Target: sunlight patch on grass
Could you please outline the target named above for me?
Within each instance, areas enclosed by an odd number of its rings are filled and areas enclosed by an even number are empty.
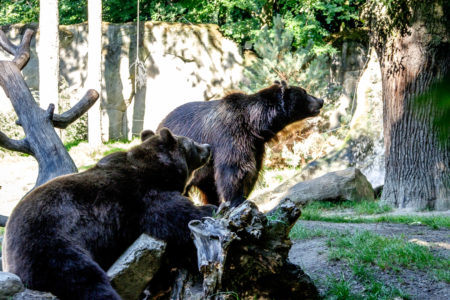
[[[361,278],[368,280],[371,279],[365,274],[371,267],[376,267],[384,271],[388,271],[401,272],[402,269],[416,269],[426,271],[442,280],[448,282],[448,271],[450,268],[450,260],[434,256],[427,247],[411,243],[400,237],[390,238],[382,236],[366,231],[361,231],[353,234],[341,235],[336,235],[328,240],[327,244],[330,248],[329,258],[332,260],[343,260],[348,262],[354,273]]]
[[[305,213],[318,213],[336,211],[336,212],[344,210],[352,210],[355,214],[362,215],[371,215],[385,213],[392,211],[392,207],[386,204],[382,204],[378,201],[368,200],[362,200],[360,201],[341,201],[337,202],[327,201],[314,201],[308,204],[302,212]]]
[[[109,150],[103,152],[103,156],[106,156],[112,153],[123,151],[127,151],[125,149],[117,147],[112,147],[114,148],[110,148]]]
[[[406,215],[404,216],[389,216],[369,217],[347,216],[324,216],[319,212],[316,211],[312,212],[307,212],[303,213],[300,219],[304,220],[319,221],[341,223],[379,223],[383,222],[390,223],[395,223],[413,225],[425,225],[429,226],[434,229],[445,228],[450,228],[450,218],[443,216],[430,216],[430,217]]]

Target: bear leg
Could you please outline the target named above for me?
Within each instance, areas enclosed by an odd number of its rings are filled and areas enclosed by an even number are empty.
[[[50,292],[61,299],[80,299],[107,299],[120,300],[121,298],[112,287],[106,274],[102,268],[95,262],[85,250],[77,246],[59,243],[40,251],[40,257],[37,257],[38,263],[34,263],[34,267],[30,274],[23,274],[22,277],[19,270],[17,273],[22,278],[28,278],[23,282],[32,289]]]
[[[220,198],[224,201],[230,201],[232,207],[236,207],[246,200],[244,193],[244,178],[246,177],[246,173],[241,171],[235,166],[218,166],[216,169],[215,177],[217,188]]]

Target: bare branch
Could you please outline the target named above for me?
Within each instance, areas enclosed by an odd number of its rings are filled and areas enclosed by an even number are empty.
[[[10,150],[12,151],[16,151],[32,155],[33,154],[26,139],[27,138],[20,140],[16,140],[8,138],[4,133],[0,131],[0,146]]]
[[[63,129],[79,118],[81,116],[96,102],[99,97],[98,92],[91,88],[80,101],[70,109],[62,114],[53,114],[53,123],[54,127]]]
[[[52,103],[50,103],[46,111],[46,112],[48,119],[53,120],[54,114],[55,105]]]
[[[30,57],[30,45],[31,39],[34,33],[34,31],[30,29],[27,29],[24,34],[21,42],[19,46],[16,46],[11,43],[4,32],[0,28],[0,47],[6,51],[14,56],[13,63],[15,63],[20,70],[25,66],[28,61]]]
[[[17,52],[18,48],[18,47],[12,44],[6,36],[6,35],[0,28],[0,47],[2,48],[9,53],[15,56]]]
[[[31,39],[34,33],[34,31],[30,29],[27,29],[18,48],[18,50],[13,61],[18,67],[21,71],[24,68],[27,63],[30,57],[30,45]]]

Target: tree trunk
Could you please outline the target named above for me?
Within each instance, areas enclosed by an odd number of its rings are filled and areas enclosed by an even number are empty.
[[[19,46],[15,46],[9,41],[4,33],[0,29],[0,47],[14,56],[13,61],[0,61],[0,84],[9,98],[18,117],[17,123],[22,126],[26,136],[23,140],[14,140],[7,137],[4,133],[0,132],[0,146],[13,151],[17,151],[32,155],[38,162],[39,166],[39,170],[36,187],[57,176],[77,172],[77,168],[68,153],[57,134],[54,127],[61,128],[65,128],[83,114],[94,104],[98,97],[98,93],[94,90],[89,90],[80,102],[64,113],[60,115],[54,113],[54,105],[51,103],[46,111],[40,108],[35,101],[21,73],[29,59],[29,51],[30,41],[33,34],[33,30],[27,29]]]
[[[285,199],[274,209],[266,215],[261,213],[253,202],[246,201],[236,208],[231,208],[224,203],[219,209],[218,215],[214,218],[205,218],[201,221],[197,220],[188,223],[194,238],[198,256],[198,264],[201,277],[181,269],[170,292],[170,299],[318,299],[319,295],[315,286],[309,277],[297,266],[290,263],[288,259],[288,254],[292,243],[289,238],[289,232],[300,215],[300,208],[301,204]]]
[[[88,42],[89,46],[88,53],[88,83],[90,87],[100,92],[101,95],[101,67],[102,69],[101,60],[102,38],[102,0],[88,0],[88,21],[89,31]],[[95,147],[101,144],[101,114],[100,107],[101,101],[97,101],[90,110],[88,114],[88,140],[90,145]]]
[[[385,202],[401,208],[422,209],[450,209],[450,141],[439,143],[433,121],[438,112],[433,104],[433,96],[429,96],[426,105],[416,105],[418,97],[428,90],[436,80],[443,78],[449,72],[450,58],[448,31],[448,16],[438,0],[433,3],[421,4],[408,8],[402,13],[412,13],[399,22],[407,23],[403,28],[387,31],[386,27],[395,25],[381,22],[395,20],[396,15],[388,15],[390,10],[382,6],[372,12],[379,23],[372,23],[372,39],[380,59],[382,76],[383,93],[384,136],[386,156],[386,173],[382,199]],[[439,17],[439,11],[444,13]]]
[[[55,106],[55,112],[58,112],[59,98],[59,19],[58,0],[40,0],[39,3],[40,7],[39,26],[39,36],[37,48],[39,59],[39,97],[40,107],[46,109],[52,102]]]

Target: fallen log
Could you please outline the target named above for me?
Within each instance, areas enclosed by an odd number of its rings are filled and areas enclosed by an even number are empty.
[[[300,215],[300,204],[294,202],[289,199],[284,199],[279,205],[267,214],[261,213],[253,202],[246,201],[236,208],[231,208],[225,204],[220,207],[217,217],[191,221],[189,225],[197,248],[198,256],[198,265],[201,275],[190,274],[185,271],[180,271],[171,292],[170,299],[237,299],[255,299],[318,299],[319,295],[317,289],[309,277],[299,267],[289,262],[288,257],[289,250],[292,244],[289,237],[289,232]]]

